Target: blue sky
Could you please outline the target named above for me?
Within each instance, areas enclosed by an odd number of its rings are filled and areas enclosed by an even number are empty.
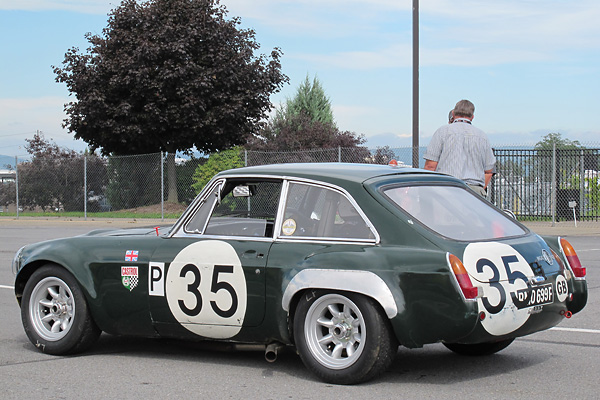
[[[436,128],[445,123],[448,112],[458,100],[465,98],[474,102],[476,107],[474,123],[488,134],[493,145],[533,144],[548,132],[560,132],[564,137],[584,143],[600,142],[600,51],[600,2],[596,0],[420,0],[420,143],[426,145]],[[411,146],[412,127],[412,0],[222,0],[230,15],[242,17],[242,27],[254,29],[263,54],[268,54],[274,46],[283,49],[283,72],[290,77],[290,83],[271,99],[276,105],[295,94],[296,89],[307,75],[318,77],[331,101],[338,127],[366,135],[370,145]],[[106,25],[108,12],[120,3],[116,0],[0,0],[0,155],[25,155],[24,140],[39,130],[62,146],[79,150],[85,149],[85,143],[74,140],[61,126],[64,115],[63,104],[70,100],[65,86],[55,83],[51,65],[60,66],[66,51],[72,47],[87,48],[86,33],[100,34]]]

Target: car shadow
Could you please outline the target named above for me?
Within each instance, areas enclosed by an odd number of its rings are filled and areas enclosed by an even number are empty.
[[[315,380],[313,375],[304,367],[293,346],[282,347],[279,351],[275,362],[268,362],[265,358],[265,347],[258,345],[242,345],[236,346],[232,343],[208,341],[193,341],[158,338],[147,338],[116,336],[103,333],[96,344],[85,352],[75,356],[106,355],[117,354],[121,356],[130,356],[140,358],[164,359],[195,362],[206,364],[240,366],[252,368],[261,368],[263,377],[272,376],[275,372],[282,373],[301,379],[310,380]]]
[[[115,336],[104,334],[92,348],[79,356],[116,354],[135,357],[165,359],[198,362],[206,364],[240,366],[249,368],[262,369],[262,374],[265,378],[277,373],[304,380],[317,381],[316,377],[306,369],[292,345],[281,349],[275,362],[266,362],[263,348],[256,346],[243,346],[244,350],[240,350],[231,344],[219,342],[193,342],[171,339],[157,339]],[[439,385],[454,384],[525,369],[538,364],[542,364],[550,358],[551,354],[529,352],[524,356],[515,345],[517,341],[509,348],[497,354],[482,357],[464,356],[453,353],[440,344],[427,345],[419,349],[408,349],[400,346],[395,359],[387,372],[365,385],[375,384],[385,382],[397,384],[402,383],[413,383]]]
[[[371,383],[383,382],[406,383],[413,383],[439,385],[453,384],[471,381],[486,377],[494,376],[529,368],[535,365],[544,363],[551,358],[551,354],[529,352],[524,356],[513,343],[510,347],[496,354],[485,356],[465,356],[454,353],[441,344],[431,344],[419,349],[400,348],[393,363],[387,372]]]

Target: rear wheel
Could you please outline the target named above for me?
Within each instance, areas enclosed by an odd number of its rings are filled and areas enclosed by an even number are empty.
[[[458,354],[470,356],[483,356],[493,354],[498,352],[504,349],[510,345],[514,341],[514,337],[510,339],[502,340],[502,341],[473,344],[444,343],[445,346],[452,351]]]
[[[321,290],[311,290],[302,295],[296,310],[294,321],[294,334],[296,346],[304,364],[321,379],[329,383],[344,384],[354,384],[371,379],[387,369],[395,357],[398,345],[386,316],[372,299],[355,293],[337,292],[328,292]]]
[[[49,264],[36,270],[32,275],[25,286],[21,307],[22,322],[26,333],[31,342],[43,352],[56,355],[80,352],[88,347],[96,341],[101,332],[92,319],[83,292],[74,277],[66,270],[56,265]]]

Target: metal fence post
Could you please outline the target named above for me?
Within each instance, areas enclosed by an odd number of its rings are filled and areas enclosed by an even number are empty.
[[[551,186],[551,206],[552,222],[552,226],[555,226],[556,218],[557,193],[556,166],[556,143],[553,143],[552,154],[552,163]]]
[[[584,151],[585,150],[581,149],[580,166],[580,187],[579,206],[579,210],[580,222],[585,214],[584,205],[585,176],[585,160]]]
[[[19,217],[19,184],[18,163],[18,158],[19,157],[15,156],[15,182],[16,208],[17,220]]]
[[[341,163],[341,146],[338,146],[338,162]]]
[[[84,176],[84,203],[84,220],[87,220],[87,155],[85,155],[84,158],[84,172],[83,170]]]
[[[164,158],[163,151],[161,151],[160,156],[160,161],[161,181],[161,221],[164,221]]]
[[[248,152],[245,148],[244,150],[244,166],[247,167],[248,165]]]

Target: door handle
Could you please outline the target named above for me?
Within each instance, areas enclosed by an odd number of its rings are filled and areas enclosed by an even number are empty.
[[[263,253],[259,253],[255,250],[247,250],[242,254],[242,258],[247,258],[245,259],[254,258],[264,258],[264,254]]]

